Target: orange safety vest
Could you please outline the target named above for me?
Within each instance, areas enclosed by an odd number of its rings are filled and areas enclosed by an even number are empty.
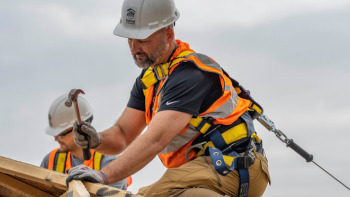
[[[60,152],[58,147],[50,153],[48,167],[49,170],[52,170],[67,174],[66,171],[72,168],[71,159],[71,152]],[[100,165],[101,161],[104,156],[103,154],[97,152],[90,148],[91,156],[90,160],[86,161],[83,162],[83,165],[87,166],[97,171],[101,170]],[[53,170],[54,166],[56,166],[55,169],[54,168]]]
[[[213,124],[229,125],[233,123],[244,113],[245,113],[252,104],[250,100],[239,97],[234,87],[230,78],[224,73],[219,64],[209,57],[202,54],[196,53],[191,49],[188,44],[180,41],[181,40],[176,40],[178,47],[168,63],[168,71],[165,71],[166,77],[160,80],[153,106],[153,111],[151,111],[151,105],[154,93],[154,84],[149,86],[145,91],[145,107],[146,123],[149,124],[152,118],[158,111],[162,96],[163,86],[164,82],[177,66],[184,62],[192,62],[200,69],[208,72],[215,73],[219,75],[223,93],[221,97],[214,102],[209,108],[209,109],[199,115],[199,117],[213,117]],[[165,149],[158,154],[158,155],[165,167],[169,168],[178,167],[187,162],[185,156],[187,149],[191,146],[193,141],[201,134],[193,127],[188,124],[170,143]],[[194,159],[197,155],[194,150],[190,150],[188,154],[189,161],[190,160]],[[238,136],[236,140],[247,137],[247,132],[245,132],[244,136]],[[144,76],[145,77],[147,70]]]
[[[67,174],[66,171],[72,168],[71,161],[71,152],[60,152],[58,147],[50,153],[48,165],[48,169],[56,171]],[[90,148],[91,156],[90,160],[86,161],[83,162],[83,165],[87,166],[97,171],[101,170],[101,166],[100,166],[102,158],[104,157],[104,155],[91,149]],[[127,183],[127,187],[128,187],[132,184],[132,180],[131,176],[130,176],[126,178]],[[56,165],[55,169],[53,169],[55,165]]]

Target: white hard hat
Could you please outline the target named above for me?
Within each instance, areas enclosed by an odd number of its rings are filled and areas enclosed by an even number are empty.
[[[67,100],[68,96],[69,95],[65,94],[56,99],[52,104],[49,110],[48,118],[49,120],[49,126],[45,129],[45,133],[52,136],[56,136],[62,132],[72,127],[73,127],[73,123],[76,121],[76,117],[74,109],[74,106],[68,107],[65,106],[65,101]],[[79,96],[78,97],[78,105],[81,117],[82,120],[85,121],[92,117],[93,113],[93,111],[89,104],[83,97]]]
[[[127,38],[138,39],[144,39],[148,37],[152,34],[160,29],[172,24],[180,18],[180,14],[176,8],[173,0],[125,0],[123,4],[122,11],[122,15],[119,23],[116,27],[113,33],[118,36]]]

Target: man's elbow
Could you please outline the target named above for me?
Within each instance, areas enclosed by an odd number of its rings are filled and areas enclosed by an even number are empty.
[[[111,149],[113,152],[113,154],[119,154],[123,152],[127,147],[126,143],[123,141],[119,141],[119,143],[115,142],[117,143],[112,143],[111,145]]]
[[[156,152],[158,153],[162,151],[167,147],[170,142],[167,142],[167,140],[160,138],[157,139],[153,141],[153,142],[155,149]]]

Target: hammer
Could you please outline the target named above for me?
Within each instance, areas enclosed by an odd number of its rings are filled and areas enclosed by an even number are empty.
[[[86,141],[88,137],[81,129],[82,123],[78,105],[78,99],[77,101],[78,95],[79,93],[86,94],[80,89],[73,89],[69,92],[68,97],[69,98],[65,101],[65,105],[68,107],[71,107],[73,101],[76,116],[78,125],[78,130],[79,134],[83,135]],[[91,153],[89,147],[85,149],[83,149],[83,156],[84,160],[90,160],[91,156]]]

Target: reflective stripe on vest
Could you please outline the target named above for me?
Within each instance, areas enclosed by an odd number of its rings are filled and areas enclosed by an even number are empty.
[[[49,158],[48,169],[67,174],[66,171],[67,170],[72,168],[71,159],[71,152],[60,152],[58,148],[51,152]],[[91,149],[90,149],[92,157],[87,161],[83,161],[83,165],[87,166],[97,171],[101,169],[101,161],[104,156],[104,155]]]
[[[217,63],[209,57],[198,53],[191,53],[185,57],[178,56],[174,57],[181,60],[170,66],[169,75],[170,76],[174,69],[183,62],[191,62],[201,70],[208,72],[214,73],[219,75],[223,93],[222,96],[211,105],[208,110],[200,114],[199,117],[204,118],[209,117],[213,118],[213,125],[221,124],[224,125],[229,125],[235,122],[239,117],[245,113],[251,104],[251,100],[244,99],[238,96],[230,78],[224,74],[218,63]],[[186,163],[185,153],[197,136],[201,134],[195,127],[189,124],[175,137],[165,149],[158,154],[164,165],[169,168],[181,166],[182,164]],[[161,103],[162,93],[159,93],[166,77],[160,81],[155,99],[152,113],[150,108],[152,101],[154,88],[153,84],[146,90],[145,95],[146,119],[147,124],[148,124],[159,108],[158,103]],[[187,44],[177,40],[179,46],[175,53],[180,54],[181,52],[191,50]],[[250,136],[254,133],[254,128],[246,130],[242,130],[244,136]],[[196,153],[194,151],[190,151],[188,155],[190,159],[196,158]],[[151,117],[150,113],[154,114]]]

